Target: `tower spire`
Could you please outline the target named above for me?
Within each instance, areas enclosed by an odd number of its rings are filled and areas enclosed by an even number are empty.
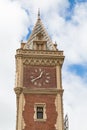
[[[40,20],[40,9],[38,7],[38,20]]]

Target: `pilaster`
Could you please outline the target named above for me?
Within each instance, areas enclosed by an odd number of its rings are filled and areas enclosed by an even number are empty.
[[[56,71],[57,83],[57,87],[58,89],[62,89],[61,78],[61,67],[59,63],[56,67]]]
[[[21,87],[18,87],[14,88],[14,90],[16,95],[16,99],[17,109],[16,122],[16,130],[18,130],[19,122],[19,112],[20,100],[20,96],[22,92],[22,88]]]
[[[58,104],[57,110],[58,112],[58,130],[64,130],[64,125],[63,112],[63,101],[62,97],[63,93],[59,93],[57,96],[58,100],[57,98]]]
[[[16,57],[16,80],[15,83],[16,81],[15,85],[17,85],[14,87],[22,87],[23,85],[23,62],[22,57]]]

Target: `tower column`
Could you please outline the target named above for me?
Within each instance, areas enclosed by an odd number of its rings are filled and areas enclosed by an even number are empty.
[[[58,91],[56,103],[57,105],[57,111],[58,115],[57,120],[57,130],[64,130],[63,124],[64,126],[63,121],[63,103],[62,99],[63,91],[62,86],[62,82],[61,78],[62,80],[61,73],[61,64],[59,64],[56,66],[56,70],[57,84]]]
[[[58,65],[57,64],[56,69],[57,81],[57,87],[58,89],[62,89],[61,76],[61,67],[62,66]]]
[[[16,123],[16,130],[22,130],[22,122],[21,124],[22,116],[22,106],[23,102],[24,102],[22,98],[23,98],[23,93],[22,95],[23,87],[23,65],[22,60],[23,62],[22,57],[16,57],[16,77],[15,86],[14,90],[16,94],[16,98],[17,108]]]
[[[17,109],[16,122],[16,130],[18,130],[18,124],[19,112],[19,101],[20,95],[22,92],[22,88],[20,87],[21,88],[18,87],[14,88],[14,90],[16,95],[16,99]]]
[[[58,113],[58,130],[64,130],[64,125],[63,112],[63,108],[62,95],[63,92],[61,90],[60,94],[59,92],[57,97],[58,99],[58,109],[57,107]]]
[[[21,57],[16,57],[16,82],[15,80],[16,84],[15,83],[16,86],[14,87],[23,87],[23,65],[22,61],[23,61]]]

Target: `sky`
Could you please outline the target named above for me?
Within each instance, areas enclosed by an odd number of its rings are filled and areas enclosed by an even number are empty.
[[[0,60],[1,58],[0,67],[0,122],[0,130],[15,130],[16,128],[16,97],[13,89],[15,86],[15,59],[16,49],[20,48],[20,44],[22,40],[27,42],[27,39],[31,32],[33,27],[34,26],[37,19],[37,16],[38,8],[40,8],[41,16],[42,21],[47,31],[53,42],[57,41],[56,42],[58,45],[58,49],[64,51],[65,58],[64,63],[62,69],[62,85],[64,89],[63,103],[64,105],[64,115],[68,114],[69,122],[69,130],[87,130],[87,0],[40,0],[0,0]]]

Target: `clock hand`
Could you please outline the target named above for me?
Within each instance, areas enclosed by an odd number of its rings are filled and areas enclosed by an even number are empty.
[[[31,80],[33,82],[40,78],[41,78],[42,74],[42,71],[39,76]]]
[[[42,77],[43,73],[43,71],[42,71],[39,76],[31,80],[33,82]]]
[[[40,73],[40,77],[42,77],[43,73],[43,71]]]

